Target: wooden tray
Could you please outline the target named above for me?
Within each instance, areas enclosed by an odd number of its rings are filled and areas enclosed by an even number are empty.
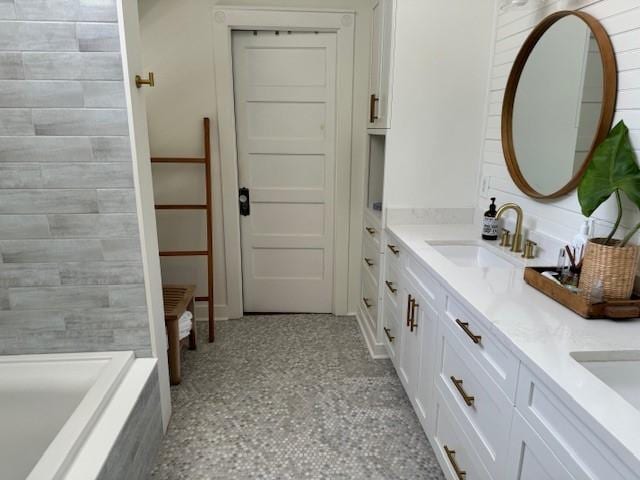
[[[578,294],[572,292],[549,279],[541,275],[542,272],[555,270],[555,267],[525,267],[524,278],[526,283],[573,311],[584,318],[607,318],[620,320],[640,317],[640,298],[636,294],[630,300],[606,301],[595,304],[590,304],[585,298]]]

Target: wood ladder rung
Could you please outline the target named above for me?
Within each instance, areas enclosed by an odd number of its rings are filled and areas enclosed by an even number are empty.
[[[198,164],[207,164],[207,158],[199,158],[177,157],[151,157],[151,163],[170,163],[179,164],[183,163]]]
[[[162,205],[155,205],[155,210],[205,210],[209,207],[205,204],[166,204]]]
[[[191,256],[208,256],[210,252],[206,251],[160,251],[159,254],[161,256],[168,257]]]

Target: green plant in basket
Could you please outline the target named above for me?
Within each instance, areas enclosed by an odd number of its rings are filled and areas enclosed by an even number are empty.
[[[636,161],[636,156],[629,138],[629,132],[624,121],[620,121],[610,132],[606,139],[596,148],[591,161],[578,187],[578,198],[584,216],[588,217],[613,194],[616,199],[618,212],[616,222],[603,245],[612,244],[612,240],[620,224],[622,216],[622,192],[626,195],[630,201],[640,209],[640,169]],[[619,242],[613,242],[616,246],[624,247],[640,228],[640,222]]]

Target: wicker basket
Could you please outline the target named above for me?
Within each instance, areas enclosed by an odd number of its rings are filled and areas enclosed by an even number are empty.
[[[611,245],[604,245],[605,238],[598,238],[588,241],[579,282],[579,287],[585,297],[590,300],[592,289],[598,280],[602,280],[604,298],[608,300],[625,300],[630,298],[633,292],[634,283],[637,269],[640,251],[639,247],[634,245],[628,245],[624,247],[616,247],[619,241],[613,240]]]

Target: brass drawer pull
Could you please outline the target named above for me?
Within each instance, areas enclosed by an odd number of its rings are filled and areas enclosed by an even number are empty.
[[[456,319],[456,322],[460,327],[469,337],[475,344],[481,343],[480,342],[482,338],[480,335],[475,335],[469,328],[469,323],[467,322],[463,322],[459,319]]]
[[[387,246],[393,254],[398,255],[400,251],[399,250],[396,246],[389,244]]]
[[[448,459],[452,466],[455,472],[458,479],[461,480],[466,480],[466,471],[460,469],[456,462],[455,455],[456,454],[455,450],[450,450],[446,444],[443,447]]]
[[[393,287],[393,282],[387,281],[385,281],[385,283],[388,288],[392,294],[395,294],[397,291],[397,289]]]
[[[371,124],[376,122],[374,121],[378,119],[378,117],[376,114],[376,104],[379,100],[379,99],[375,94],[371,94],[370,99],[370,116],[369,120]]]
[[[363,302],[366,308],[369,309],[372,307],[372,304],[370,303],[368,298],[364,297],[362,298]]]
[[[413,299],[411,308],[410,327],[410,332],[414,332],[414,329],[417,330],[418,325],[416,321],[415,315],[415,311],[418,307],[419,309],[419,304],[416,303],[415,299]]]
[[[410,318],[412,306],[415,300],[413,298],[411,294],[408,295],[408,300],[406,316],[406,327],[410,326],[411,322],[411,316]]]
[[[376,230],[373,228],[369,227],[365,227],[365,230],[372,236],[374,236],[376,234]]]
[[[475,401],[475,397],[467,394],[463,387],[463,380],[456,379],[453,375],[450,378],[452,382],[462,397],[465,402],[467,406],[473,406]]]
[[[383,329],[389,341],[389,342],[393,342],[395,338],[395,336],[392,336],[390,333],[390,329],[385,327]]]
[[[364,260],[366,264],[370,267],[374,265],[373,259],[372,261],[370,258],[365,257]]]

